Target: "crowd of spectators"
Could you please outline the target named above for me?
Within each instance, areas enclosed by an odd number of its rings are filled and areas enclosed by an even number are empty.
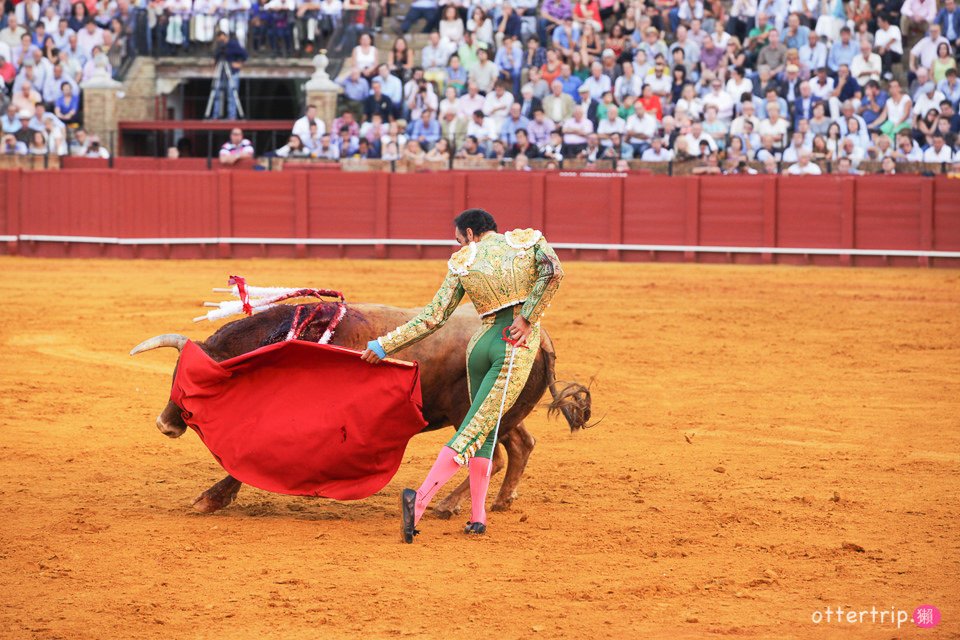
[[[95,1],[39,0],[22,0],[6,4],[7,10],[0,19],[0,123],[4,155],[87,155],[104,158],[107,151],[94,136],[87,136],[82,129],[82,85],[99,74],[111,78],[116,62],[122,58],[127,37],[126,27],[132,28],[132,11],[127,0]]]
[[[429,39],[418,52],[411,49],[408,36],[398,35],[385,56],[379,54],[370,31],[362,29],[341,83],[343,90],[340,113],[333,122],[322,122],[310,108],[277,156],[403,159],[491,158],[526,166],[531,159],[637,160],[655,162],[693,160],[701,173],[781,171],[792,174],[818,174],[826,164],[851,173],[867,160],[883,164],[884,172],[893,173],[901,162],[951,163],[960,161],[956,48],[960,42],[960,9],[950,0],[860,0],[642,0],[484,0],[467,3],[415,0],[401,27],[404,32],[421,27]]]

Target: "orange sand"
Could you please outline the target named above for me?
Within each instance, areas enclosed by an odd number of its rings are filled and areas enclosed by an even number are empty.
[[[539,441],[512,512],[492,514],[488,537],[468,540],[459,532],[469,512],[452,522],[428,517],[414,546],[399,545],[397,491],[422,479],[448,430],[415,438],[397,477],[385,491],[363,502],[345,503],[278,496],[245,487],[234,506],[206,517],[191,511],[191,499],[224,475],[193,433],[170,442],[152,424],[166,398],[175,354],[167,349],[129,358],[126,351],[145,337],[169,331],[203,338],[214,326],[189,322],[230,272],[258,283],[342,288],[350,299],[412,306],[427,301],[445,268],[440,262],[307,261],[153,262],[0,259],[2,367],[0,371],[0,585],[0,636],[14,638],[426,638],[851,637],[960,637],[960,505],[960,274],[955,271],[665,265],[567,264],[568,277],[545,322],[558,344],[560,377],[596,380],[593,408],[602,425],[574,435],[539,410],[528,425]],[[878,623],[813,625],[811,615],[829,606],[910,609],[923,602],[939,606],[944,621],[935,632]]]

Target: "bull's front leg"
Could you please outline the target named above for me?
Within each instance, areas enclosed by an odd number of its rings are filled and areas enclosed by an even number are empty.
[[[536,444],[536,439],[526,429],[524,424],[521,422],[510,431],[510,438],[504,439],[503,443],[505,447],[508,462],[504,480],[494,503],[491,508],[494,511],[501,511],[509,509],[512,503],[517,497],[516,491],[530,456]]]
[[[197,511],[203,513],[212,513],[224,508],[233,502],[242,485],[240,481],[229,475],[205,491],[193,501],[193,508]]]
[[[460,513],[460,505],[463,499],[469,493],[469,476],[447,496],[434,508],[434,514],[441,519],[448,519],[455,515]],[[504,456],[503,451],[499,445],[494,450],[493,465],[491,476],[497,474],[504,466]],[[501,437],[501,443],[509,439],[509,433]]]

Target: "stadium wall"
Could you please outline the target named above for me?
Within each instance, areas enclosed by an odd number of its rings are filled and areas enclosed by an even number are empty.
[[[442,258],[451,253],[451,216],[466,207],[483,207],[494,213],[503,229],[532,226],[542,230],[565,258],[594,260],[960,266],[960,180],[908,176],[808,177],[750,176],[665,177],[607,173],[547,173],[453,172],[410,174],[324,172],[264,172],[156,170],[146,167],[128,170],[71,169],[54,172],[4,171],[0,177],[3,196],[0,212],[0,251],[30,256],[158,258],[305,257]]]

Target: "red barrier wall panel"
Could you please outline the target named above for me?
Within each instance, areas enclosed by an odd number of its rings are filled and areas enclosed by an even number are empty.
[[[115,193],[116,174],[103,172],[62,170],[34,172],[26,171],[21,174],[21,234],[67,235],[115,237],[118,218]]]
[[[960,180],[943,178],[937,178],[934,185],[933,226],[933,249],[941,251],[960,251]]]
[[[243,173],[233,172],[226,174],[231,179],[229,196],[232,209],[232,237],[266,237],[289,238],[296,237],[295,216],[294,182],[296,175],[291,173],[259,172],[248,171]]]
[[[388,208],[389,214],[387,229],[389,238],[426,239],[451,239],[453,234],[452,220],[459,211],[454,201],[454,186],[459,174],[447,172],[446,173],[404,174],[391,174],[389,180]]]
[[[118,172],[114,174],[115,199],[114,205],[117,209],[117,236],[127,238],[137,238],[218,237],[216,174],[209,172],[165,172],[154,174],[139,172]]]
[[[700,179],[699,210],[699,244],[710,246],[763,246],[763,198],[764,178],[757,176],[704,176]]]
[[[307,176],[308,182],[308,236],[316,238],[378,238],[375,226],[377,189],[377,184],[369,174],[342,172],[309,172]]]
[[[656,176],[630,176],[624,179],[623,212],[623,244],[648,244],[681,245],[685,243],[686,235],[686,220],[683,214],[688,190],[692,183],[692,178]]]
[[[10,189],[8,187],[8,182],[17,179],[17,172],[9,171],[0,175],[0,235],[15,234],[16,230],[11,228],[9,221],[10,210],[14,210],[9,200]],[[3,251],[3,243],[0,243],[0,251]]]
[[[532,173],[506,174],[495,172],[474,172],[466,175],[466,200],[463,208],[482,208],[494,213],[501,231],[537,226],[535,211],[543,207],[538,198],[535,202],[535,184],[544,180],[543,174]]]
[[[777,195],[776,246],[783,247],[820,248],[843,247],[842,220],[842,187],[839,179],[786,176],[778,178]]]
[[[881,176],[863,176],[856,182],[855,230],[855,247],[866,249],[916,249],[920,247],[921,225],[921,187],[931,179],[922,177],[898,177],[894,182]]]
[[[614,199],[613,190],[620,187],[620,178],[588,178],[547,175],[544,193],[546,218],[543,231],[549,240],[555,242],[608,243],[611,235],[609,211]]]

